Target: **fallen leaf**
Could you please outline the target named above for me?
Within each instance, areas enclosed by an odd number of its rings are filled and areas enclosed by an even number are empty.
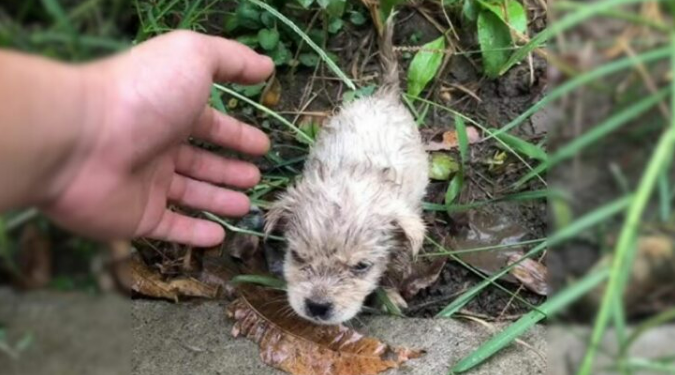
[[[431,157],[429,168],[429,176],[431,179],[444,181],[449,179],[451,175],[459,171],[460,170],[460,166],[454,158],[450,155],[442,153],[434,153]]]
[[[527,229],[518,224],[507,216],[481,211],[473,211],[469,213],[468,228],[462,229],[458,235],[449,238],[451,248],[456,250],[483,249],[476,251],[456,253],[458,257],[472,266],[489,275],[493,274],[519,259],[524,255],[523,249],[519,246],[504,247],[521,241],[528,233]],[[536,293],[546,296],[548,292],[547,279],[547,270],[545,266],[531,259],[526,259],[517,266],[508,274],[502,277],[502,280],[513,283],[521,283],[526,287]],[[484,248],[497,247],[493,249]]]
[[[131,290],[137,293],[150,297],[168,299],[177,302],[180,297],[194,297],[215,298],[218,294],[218,287],[205,284],[193,278],[180,277],[168,281],[164,281],[159,273],[152,270],[148,267],[140,256],[136,253],[130,258]]]
[[[268,84],[265,87],[262,93],[261,98],[261,104],[269,108],[277,106],[280,101],[281,97],[282,88],[280,82],[276,77],[272,77]]]
[[[549,294],[548,277],[548,272],[545,266],[535,260],[527,258],[515,266],[510,272],[520,283],[533,292],[545,296]],[[522,254],[512,254],[508,259],[507,264],[511,264],[522,258]]]
[[[457,131],[455,130],[451,130],[443,133],[441,142],[433,141],[429,142],[426,146],[426,151],[445,151],[453,149],[459,146]],[[467,126],[466,130],[468,142],[470,144],[474,144],[480,140],[480,135],[476,128],[471,126]]]
[[[264,363],[292,374],[300,375],[311,374],[336,375],[363,375],[376,374],[391,368],[396,368],[410,359],[422,356],[423,351],[392,347],[374,338],[364,336],[352,329],[341,325],[333,326],[315,325],[293,314],[284,293],[253,286],[242,286],[241,297],[227,307],[227,317],[236,320],[231,332],[234,337],[244,336],[255,342],[260,348],[261,359]]]
[[[15,282],[19,287],[27,289],[35,289],[47,286],[50,282],[52,278],[52,257],[51,244],[49,238],[41,231],[37,225],[33,223],[29,223],[23,228],[20,239],[17,260],[18,269],[19,273]]]
[[[436,282],[441,272],[447,261],[447,258],[443,257],[437,259],[430,263],[426,262],[421,259],[417,261],[413,264],[411,273],[404,280],[399,289],[403,297],[408,300],[415,296],[422,290],[430,286]]]

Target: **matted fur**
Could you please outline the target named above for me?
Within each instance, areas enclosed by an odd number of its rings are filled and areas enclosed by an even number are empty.
[[[389,50],[381,54],[384,71],[382,87],[375,95],[348,104],[323,127],[309,154],[302,176],[296,184],[280,196],[267,215],[266,234],[278,228],[288,240],[284,269],[290,304],[299,315],[317,323],[334,324],[349,320],[358,313],[365,299],[377,286],[391,259],[403,252],[414,256],[421,247],[424,239],[425,228],[421,215],[421,204],[428,181],[428,163],[419,132],[413,118],[398,98],[398,71],[393,51]],[[331,305],[329,313],[321,317],[312,316],[305,305],[308,300],[315,303]],[[387,25],[381,46],[391,49],[392,20]]]

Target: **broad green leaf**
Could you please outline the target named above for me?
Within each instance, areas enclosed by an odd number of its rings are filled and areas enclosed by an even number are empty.
[[[339,18],[335,17],[330,20],[330,21],[327,28],[329,33],[334,34],[335,34],[342,29],[344,22]]]
[[[356,90],[351,90],[347,91],[343,94],[342,99],[343,103],[348,103],[361,98],[370,96],[374,93],[377,86],[373,85],[369,85],[360,88]]]
[[[230,14],[225,16],[224,25],[224,30],[226,34],[229,34],[236,30],[239,25],[237,16],[234,14]]]
[[[478,37],[483,59],[483,65],[485,72],[488,77],[494,78],[499,75],[499,70],[509,58],[512,41],[509,28],[501,20],[501,19],[492,12],[487,10],[483,10],[478,14],[477,29]]]
[[[462,15],[467,19],[472,22],[477,20],[478,14],[478,8],[476,4],[475,0],[464,0],[463,6],[462,9]]]
[[[521,4],[516,0],[507,0],[505,8],[502,1],[496,1],[477,0],[483,8],[490,11],[497,16],[506,24],[510,25],[515,30],[522,34],[525,34],[527,30],[527,15],[525,10]]]
[[[320,57],[313,53],[301,53],[298,58],[301,64],[302,64],[308,67],[316,67],[318,64],[320,59],[318,58]]]
[[[252,35],[248,34],[250,35],[243,35],[236,38],[237,41],[251,48],[255,48],[259,45],[258,36],[256,35]]]
[[[460,167],[459,165],[452,156],[442,153],[434,153],[431,158],[429,170],[429,174],[431,179],[444,181],[449,179],[451,175],[459,171]]]
[[[254,97],[260,94],[263,90],[266,84],[262,82],[261,84],[251,85],[244,85],[234,84],[231,86],[233,90],[247,97]]]
[[[354,11],[350,12],[350,16],[349,18],[351,23],[357,26],[363,25],[366,21],[367,19],[362,13]]]
[[[253,5],[245,1],[240,3],[236,9],[235,13],[238,20],[238,24],[239,26],[253,30],[258,30],[261,25],[260,17],[261,19],[261,12]]]
[[[290,52],[286,46],[282,43],[278,43],[277,47],[270,55],[274,62],[277,66],[286,64],[290,61],[292,57]]]
[[[320,124],[315,121],[309,121],[299,125],[299,129],[304,133],[304,135],[296,134],[296,140],[301,143],[310,145],[314,142],[309,142],[315,140],[320,130]],[[309,137],[309,139],[306,138]]]
[[[343,16],[345,10],[346,4],[346,0],[329,0],[328,5],[325,7],[326,11],[330,16],[339,18]]]
[[[313,4],[314,2],[314,0],[297,0],[297,1],[302,7],[307,8]]]
[[[415,97],[419,96],[429,82],[435,77],[442,62],[445,48],[445,39],[443,35],[438,38],[424,45],[420,51],[416,53],[410,65],[408,72],[408,87],[407,91],[408,95]]]
[[[261,29],[258,33],[258,42],[262,48],[268,51],[275,50],[278,44],[280,36],[278,31],[275,29]]]
[[[464,183],[464,173],[461,168],[455,175],[450,182],[445,195],[445,205],[449,208],[455,200],[460,194],[462,190]]]
[[[513,135],[506,133],[502,133],[496,136],[497,138],[516,151],[530,158],[536,159],[542,161],[546,161],[548,157],[545,151],[538,146],[533,144]],[[497,132],[497,129],[489,129],[489,132]]]

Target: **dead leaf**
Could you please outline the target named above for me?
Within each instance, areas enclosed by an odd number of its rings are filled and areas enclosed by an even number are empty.
[[[427,151],[445,151],[450,150],[459,146],[458,136],[456,130],[448,131],[443,133],[442,140],[441,142],[432,141],[427,144],[426,148]],[[480,140],[480,136],[476,128],[472,126],[467,126],[466,128],[468,143],[473,144]]]
[[[19,272],[14,283],[21,288],[30,289],[35,289],[44,287],[48,285],[52,278],[52,258],[51,243],[48,237],[39,228],[35,223],[29,223],[23,228],[19,243],[19,248],[17,258],[17,263]]]
[[[280,102],[282,89],[281,85],[278,79],[274,75],[265,87],[261,95],[261,104],[269,108],[275,107]]]
[[[546,267],[542,264],[532,259],[527,258],[515,266],[510,272],[518,281],[528,289],[537,294],[546,296],[549,292],[548,279],[548,272]],[[508,264],[512,264],[522,258],[522,254],[514,254],[508,257]]]
[[[234,337],[245,336],[259,345],[261,358],[264,363],[292,374],[300,375],[311,374],[338,375],[361,375],[376,374],[391,368],[396,368],[408,360],[423,355],[423,351],[391,347],[374,338],[364,336],[352,329],[341,325],[337,326],[315,325],[293,314],[284,293],[252,286],[246,286],[241,289],[242,296],[227,307],[227,316],[236,320],[231,332]]]
[[[494,274],[523,256],[523,250],[520,246],[503,247],[503,245],[509,245],[519,242],[527,235],[528,231],[507,216],[481,211],[471,211],[469,215],[468,228],[462,230],[459,234],[448,239],[453,250],[465,250],[498,246],[502,247],[492,249],[457,253],[458,257],[472,266],[489,275]],[[526,287],[536,293],[544,295],[548,294],[547,277],[547,271],[545,266],[530,259],[522,262],[513,269],[511,273],[504,276],[502,280],[514,283],[521,283]]]
[[[447,258],[441,257],[430,263],[426,262],[421,259],[413,264],[411,273],[404,280],[399,289],[403,297],[408,301],[422,290],[430,286],[436,282],[441,272],[447,261]]]
[[[218,287],[205,284],[193,278],[180,277],[168,281],[164,281],[159,273],[154,271],[149,268],[138,254],[134,254],[130,259],[131,289],[135,292],[150,297],[168,299],[178,302],[179,297],[194,297],[215,298],[218,294]]]

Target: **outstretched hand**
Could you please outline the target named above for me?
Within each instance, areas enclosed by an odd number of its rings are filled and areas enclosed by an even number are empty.
[[[241,216],[248,212],[250,202],[244,194],[223,187],[247,188],[255,185],[260,179],[260,172],[253,164],[221,157],[188,144],[188,138],[193,137],[250,155],[264,155],[269,148],[269,140],[263,132],[207,107],[212,81],[250,84],[262,81],[273,72],[273,62],[238,43],[229,40],[178,30],[141,44],[122,55],[81,67],[86,96],[84,105],[86,109],[78,141],[70,153],[65,169],[56,179],[53,197],[40,208],[64,227],[98,238],[144,236],[198,246],[213,246],[224,240],[224,230],[215,223],[182,215],[169,209],[167,203],[210,211],[225,216]]]

